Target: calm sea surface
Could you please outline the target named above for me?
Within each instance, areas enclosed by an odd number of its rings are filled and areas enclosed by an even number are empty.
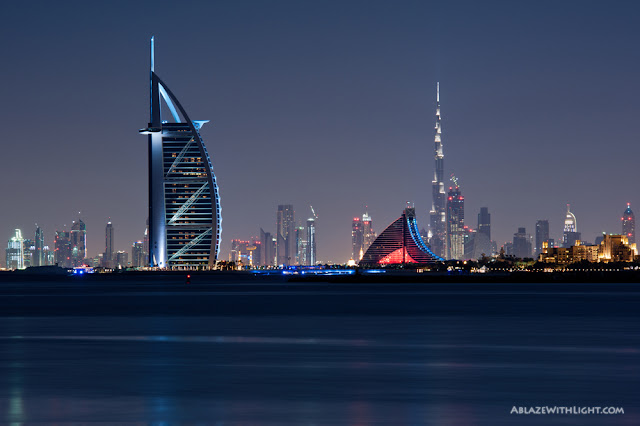
[[[0,286],[0,423],[88,423],[270,425],[381,424],[401,425],[640,424],[640,292],[637,285],[557,285],[331,284],[212,284],[196,278],[191,286],[169,281],[156,284],[129,282],[5,283]],[[624,415],[510,415],[513,406],[624,407]]]

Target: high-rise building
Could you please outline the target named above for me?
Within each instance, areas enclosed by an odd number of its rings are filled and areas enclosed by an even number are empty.
[[[43,266],[46,266],[55,265],[55,255],[54,251],[50,250],[49,246],[44,246],[43,249],[43,256],[44,262],[45,262]]]
[[[116,265],[115,266],[120,269],[124,269],[128,267],[128,252],[124,251],[117,251],[116,256],[115,254],[116,262],[115,260]]]
[[[86,254],[86,226],[82,220],[79,219],[73,222],[70,235],[71,251],[71,263],[74,268],[83,265]]]
[[[116,260],[114,254],[114,229],[110,220],[105,227],[105,251],[103,257],[103,267],[108,268],[115,268]]]
[[[434,137],[435,147],[434,146],[435,165],[434,178],[432,182],[432,207],[430,213],[429,243],[432,251],[436,256],[443,257],[447,256],[447,250],[446,246],[447,236],[446,202],[444,182],[444,172],[442,136],[442,131],[440,107],[439,92],[439,83],[437,83],[436,110],[435,139]]]
[[[581,240],[581,234],[577,230],[577,223],[575,215],[570,211],[570,206],[571,205],[567,204],[567,212],[565,216],[564,228],[563,237],[563,247],[568,248],[574,246],[578,240]]]
[[[364,244],[364,228],[363,221],[358,217],[354,217],[352,221],[352,254],[351,259],[354,259],[355,261],[359,261],[366,250],[365,251]]]
[[[544,242],[549,242],[549,220],[539,220],[536,222],[535,241],[535,252],[534,254],[536,258],[542,251]]]
[[[152,36],[151,43],[151,102],[150,121],[148,127],[139,132],[148,135],[149,169],[149,215],[150,265],[163,268],[167,267],[177,269],[214,268],[219,254],[221,227],[221,211],[218,187],[209,156],[200,134],[201,127],[209,120],[197,121],[191,120],[182,106],[170,89],[156,74],[154,68],[154,40]],[[170,112],[163,114],[161,110],[162,100]]]
[[[262,254],[263,256],[262,245],[262,241],[254,236],[251,240],[251,247],[249,247],[250,252],[251,264],[254,267],[258,267],[263,265]]]
[[[33,260],[35,249],[35,244],[34,240],[24,238],[23,243],[23,256],[24,260],[23,262],[24,268],[29,268],[27,267],[33,266]]]
[[[306,225],[306,233],[307,245],[306,254],[305,265],[312,266],[316,265],[316,237],[315,218],[308,218]]]
[[[6,251],[6,263],[7,269],[25,269],[24,260],[24,243],[22,235],[20,229],[16,229],[14,236],[9,239]]]
[[[482,255],[489,256],[493,254],[495,250],[494,250],[491,239],[491,217],[487,207],[482,207],[478,215],[478,222],[477,229],[472,239],[473,255],[469,258],[478,259],[482,257]]]
[[[447,200],[447,245],[447,259],[460,259],[464,258],[464,241],[465,237],[464,220],[464,198],[454,177],[455,186],[449,188]]]
[[[296,265],[306,265],[306,260],[308,247],[307,240],[306,230],[304,226],[297,226],[295,229],[296,251]]]
[[[36,225],[35,237],[34,244],[34,253],[32,261],[34,266],[46,266],[45,257],[43,252],[44,244],[44,235],[42,229]]]
[[[514,234],[512,246],[512,253],[515,257],[524,259],[525,258],[531,258],[531,240],[530,236],[526,232],[526,228],[521,227],[518,228],[518,232]]]
[[[279,205],[277,210],[276,231],[276,262],[277,266],[284,265],[291,265],[295,263],[296,251],[295,220],[293,206],[291,205]]]
[[[491,241],[491,216],[488,211],[488,207],[482,207],[478,215],[478,222],[477,233],[481,233],[486,235],[488,241]]]
[[[138,241],[133,243],[132,248],[132,267],[139,268],[145,266],[144,257],[144,245],[142,241]]]
[[[622,221],[622,234],[627,236],[629,245],[634,244],[635,242],[635,218],[634,214],[630,208],[630,203],[627,203],[627,209],[623,212]]]
[[[364,234],[363,241],[363,246],[362,250],[363,254],[375,240],[377,237],[377,235],[373,228],[371,218],[368,213],[369,212],[365,212],[362,217],[363,233]]]
[[[265,266],[269,267],[274,266],[275,258],[275,246],[274,239],[270,232],[265,232],[261,227],[260,232],[260,264],[256,266]]]
[[[55,263],[60,267],[64,268],[68,268],[72,267],[71,258],[71,249],[70,232],[64,231],[56,231],[56,234],[54,244],[55,248],[54,259]]]

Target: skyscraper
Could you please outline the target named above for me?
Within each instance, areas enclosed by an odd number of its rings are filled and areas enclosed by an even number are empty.
[[[443,147],[441,137],[442,132],[439,95],[439,82],[437,84],[435,137],[434,139],[435,145],[434,149],[435,165],[434,178],[432,182],[432,208],[430,212],[430,216],[429,243],[434,254],[444,258],[447,252],[446,245],[446,234],[447,230],[446,215],[446,206],[444,180]]]
[[[363,254],[375,240],[377,237],[377,235],[373,228],[372,224],[372,220],[368,213],[369,212],[365,212],[362,217],[363,233],[364,234],[363,241],[363,246],[362,250]]]
[[[54,260],[56,264],[60,267],[67,268],[71,268],[71,250],[70,233],[66,231],[56,231],[56,234],[54,243],[55,247]]]
[[[16,229],[14,236],[9,239],[6,251],[6,265],[8,269],[24,269],[24,243],[22,235],[20,229]]]
[[[214,268],[219,253],[221,226],[221,210],[217,184],[209,156],[199,132],[202,126],[209,121],[192,121],[182,106],[168,87],[154,71],[154,40],[152,36],[151,43],[151,83],[150,122],[147,128],[140,130],[141,134],[148,135],[149,169],[149,215],[150,265],[163,268],[167,267],[179,269]],[[161,110],[162,99],[171,114],[163,114]]]
[[[537,257],[542,251],[543,247],[543,243],[549,241],[549,220],[539,220],[536,222],[535,241],[535,251],[534,255]]]
[[[277,210],[276,231],[276,265],[291,265],[295,263],[296,251],[295,222],[294,211],[292,205],[279,205]]]
[[[114,228],[110,220],[105,227],[105,251],[103,257],[103,266],[106,268],[114,268],[116,260],[114,256]]]
[[[462,259],[464,256],[464,241],[465,237],[464,220],[464,198],[454,176],[454,187],[450,187],[447,199],[447,230],[446,234],[447,238],[447,259]]]
[[[78,218],[78,222],[74,221],[72,225],[70,237],[71,251],[71,263],[74,268],[82,265],[86,256],[86,226],[82,220]]]
[[[630,208],[630,203],[627,203],[627,209],[623,212],[622,221],[622,234],[627,236],[629,245],[634,244],[635,242],[635,218],[634,214]]]
[[[354,217],[352,221],[352,254],[351,258],[355,260],[355,261],[359,261],[366,250],[364,247],[364,227],[362,222],[359,217]]]
[[[563,247],[568,248],[575,245],[576,241],[581,240],[581,234],[577,230],[577,223],[575,215],[570,211],[570,206],[571,205],[567,204],[567,212],[565,216],[564,228],[563,237]]]
[[[316,263],[316,237],[315,218],[307,218],[306,229],[307,245],[306,256],[306,260],[305,264],[309,266],[314,266]]]
[[[144,261],[144,249],[142,241],[138,241],[133,243],[132,248],[132,267],[141,267],[145,266]]]
[[[42,229],[36,225],[35,238],[34,243],[35,247],[33,259],[33,266],[46,266],[43,250],[44,246],[44,237]]]
[[[470,237],[467,246],[470,245],[473,250],[468,250],[465,246],[465,258],[477,259],[481,258],[483,254],[488,257],[492,254],[493,250],[491,242],[491,217],[487,207],[482,207],[478,215],[478,223],[476,232],[470,231],[467,232],[467,236]]]
[[[530,236],[526,234],[526,228],[521,227],[518,228],[518,232],[514,234],[513,241],[513,255],[518,258],[522,258],[522,259],[531,257],[531,247]]]
[[[265,232],[261,227],[260,232],[260,247],[261,252],[260,257],[260,266],[268,266],[266,267],[274,266],[275,252],[275,245],[273,241],[273,238],[270,232]]]

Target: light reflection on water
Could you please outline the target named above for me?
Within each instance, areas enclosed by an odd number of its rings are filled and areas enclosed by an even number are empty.
[[[332,317],[295,316],[263,317],[80,317],[0,318],[0,413],[6,413],[0,421],[14,424],[103,421],[107,423],[172,424],[179,422],[209,424],[439,424],[536,424],[560,420],[569,424],[603,424],[598,416],[540,418],[531,416],[515,418],[508,413],[513,405],[612,405],[625,407],[625,416],[608,416],[606,424],[631,424],[639,422],[637,397],[640,383],[638,321],[613,317],[559,316],[481,317],[477,316],[366,316]]]

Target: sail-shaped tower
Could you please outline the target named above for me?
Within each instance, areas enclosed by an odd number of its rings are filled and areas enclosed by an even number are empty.
[[[200,130],[207,121],[192,121],[185,110],[166,84],[159,78],[154,69],[154,37],[151,41],[150,102],[150,121],[148,127],[139,131],[148,136],[149,200],[149,264],[154,267],[177,269],[210,269],[215,266],[220,246],[221,224],[221,213],[219,192],[209,155],[200,134]],[[161,107],[162,102],[166,107],[164,112]]]

